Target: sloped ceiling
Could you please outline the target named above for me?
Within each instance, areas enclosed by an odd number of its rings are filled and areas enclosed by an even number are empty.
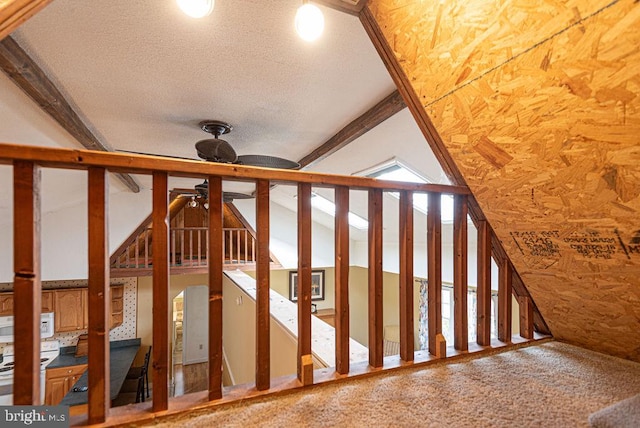
[[[556,338],[640,362],[640,134],[640,3],[633,0],[599,0],[581,1],[455,0],[445,1],[370,0],[364,13],[378,24],[382,42],[400,71],[399,77],[411,91],[418,106],[413,113],[433,123],[438,133],[431,136],[431,144],[453,160],[453,174],[468,184]]]

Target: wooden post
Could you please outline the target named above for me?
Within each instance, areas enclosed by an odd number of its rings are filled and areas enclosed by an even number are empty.
[[[270,307],[269,303],[270,281],[270,264],[269,241],[270,237],[269,206],[269,180],[258,180],[256,186],[257,259],[256,270],[256,384],[257,390],[265,390],[270,388]]]
[[[467,203],[467,199],[465,195],[454,195],[454,223],[453,227],[454,243],[453,242],[454,263],[454,348],[460,351],[468,351],[468,321],[467,304],[468,290],[467,261],[468,243],[467,216],[468,210]]]
[[[13,385],[13,405],[40,405],[40,388],[45,388],[40,383],[40,324],[41,312],[40,241],[40,170],[34,163],[26,161],[15,161],[13,166],[14,194],[14,298],[13,306],[14,320],[14,352],[21,357],[16,358]]]
[[[335,326],[336,348],[336,371],[341,374],[348,374],[350,364],[349,341],[350,336],[349,323],[349,225],[348,221],[349,205],[349,187],[339,186],[335,190],[335,203],[336,207],[335,226],[335,309],[336,313]]]
[[[372,367],[382,367],[384,354],[383,347],[383,294],[382,261],[382,233],[383,229],[382,214],[382,189],[369,189],[369,199],[368,216],[369,220],[368,237],[369,254],[368,271],[369,275],[368,286],[368,308],[369,322],[368,329],[369,363]]]
[[[519,298],[520,328],[520,336],[527,339],[533,339],[534,335],[533,310],[533,303],[531,297],[527,296],[523,296]]]
[[[491,230],[487,222],[483,220],[478,222],[477,266],[477,344],[483,346],[489,346],[491,342]]]
[[[88,399],[88,424],[96,424],[105,422],[110,406],[110,346],[109,341],[110,319],[110,291],[108,227],[108,179],[105,168],[91,167],[88,171],[88,249],[89,253],[88,268],[88,358],[91,363],[88,368]]]
[[[428,200],[427,227],[427,236],[428,258],[427,262],[428,272],[428,334],[429,350],[430,354],[438,356],[440,352],[437,339],[437,336],[442,334],[442,279],[441,275],[442,265],[441,222],[441,194],[437,193],[428,193]]]
[[[153,208],[152,212],[153,226],[153,238],[152,242],[153,254],[153,368],[153,403],[152,408],[154,412],[168,410],[168,376],[169,336],[169,227],[168,192],[168,177],[166,172],[153,171]]]
[[[411,191],[400,191],[399,214],[399,283],[400,353],[401,359],[405,361],[414,361],[414,348],[413,283],[414,279],[413,270],[413,263],[414,243],[413,236],[414,232],[413,221],[413,196]]]
[[[209,368],[210,372],[209,381],[209,400],[222,399],[223,344],[223,251],[222,247],[223,239],[223,205],[222,182],[221,178],[216,176],[208,176],[208,196],[209,250],[208,254],[209,276]]]
[[[298,326],[297,371],[298,379],[305,385],[313,384],[313,368],[311,360],[311,272],[312,265],[311,250],[312,229],[311,208],[311,183],[298,183],[298,281],[297,288]],[[311,361],[311,371],[307,366]]]
[[[511,326],[512,324],[512,266],[509,260],[505,258],[500,265],[499,270],[498,299],[498,340],[505,342],[511,342],[512,330]]]

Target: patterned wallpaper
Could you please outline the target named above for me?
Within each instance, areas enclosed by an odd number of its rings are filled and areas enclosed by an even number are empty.
[[[136,318],[137,296],[137,278],[122,278],[112,279],[110,285],[124,285],[124,311],[123,324],[110,332],[110,341],[136,338]],[[87,279],[81,280],[42,281],[42,289],[53,289],[70,288],[87,287]],[[49,340],[60,340],[60,346],[75,346],[79,335],[87,332],[87,329],[78,331],[53,334],[55,335]],[[0,291],[13,291],[13,283],[0,283]],[[1,347],[6,344],[0,344]]]

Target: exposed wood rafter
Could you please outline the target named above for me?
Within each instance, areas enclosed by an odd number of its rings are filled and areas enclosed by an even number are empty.
[[[0,40],[6,37],[23,23],[47,5],[52,0],[0,0]]]
[[[314,0],[314,4],[315,3],[349,14],[356,16],[359,14],[366,4],[367,0]]]
[[[362,115],[354,120],[309,154],[298,161],[303,169],[327,157],[350,143],[406,107],[406,105],[400,93],[396,90],[378,103]]]
[[[28,95],[46,112],[88,150],[110,151],[89,129],[62,94],[45,73],[19,45],[12,37],[6,36],[0,43],[0,68]],[[117,173],[116,176],[132,191],[138,193],[140,189],[137,183],[129,174]]]

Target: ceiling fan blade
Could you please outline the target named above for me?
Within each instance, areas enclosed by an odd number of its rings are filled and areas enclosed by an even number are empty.
[[[227,163],[234,163],[237,159],[237,155],[235,151],[227,141],[215,138],[217,139],[209,139],[198,141],[195,145],[196,150],[199,157],[207,161]]]
[[[184,157],[168,155],[156,154],[152,153],[140,152],[124,150],[117,149],[116,152],[144,155],[150,156],[165,157],[163,158],[181,159],[194,161],[198,159]]]
[[[239,155],[235,163],[243,165],[252,166],[281,169],[296,169],[300,167],[299,163],[287,159],[266,155]]]
[[[236,192],[223,192],[223,202],[231,202],[236,199],[253,199],[254,197],[253,195]],[[205,180],[204,182],[196,185],[195,188],[197,194],[203,197],[208,197],[208,180]]]

